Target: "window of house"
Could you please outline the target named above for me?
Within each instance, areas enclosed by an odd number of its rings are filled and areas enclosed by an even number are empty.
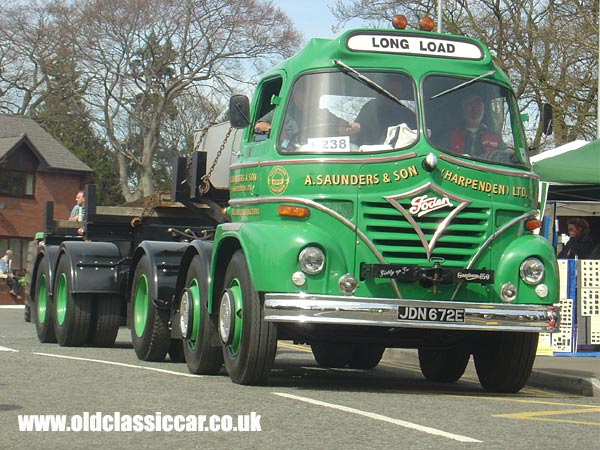
[[[34,174],[25,172],[6,170],[0,170],[0,195],[25,196],[34,196],[34,180],[35,182]]]

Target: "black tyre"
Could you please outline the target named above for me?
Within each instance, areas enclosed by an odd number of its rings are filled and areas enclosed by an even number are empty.
[[[461,343],[454,346],[440,349],[432,348],[419,348],[418,351],[419,362],[422,374],[429,381],[434,382],[453,383],[459,380],[465,372],[469,359],[470,353],[464,344]]]
[[[88,340],[88,345],[96,347],[113,347],[119,330],[121,320],[120,309],[120,297],[114,295],[97,295],[94,299],[93,311],[90,328],[90,334]]]
[[[168,326],[169,318],[169,311],[156,309],[150,298],[150,285],[151,281],[148,258],[145,254],[138,262],[134,275],[131,296],[131,310],[132,314],[131,333],[133,346],[138,359],[146,361],[163,361],[169,349],[171,342],[170,330]]]
[[[34,290],[32,293],[32,305],[33,319],[36,329],[38,340],[42,343],[55,343],[56,339],[53,320],[53,306],[51,300],[52,288],[47,258],[43,257],[40,261],[37,269]]]
[[[356,369],[367,370],[374,369],[380,362],[385,350],[385,346],[378,345],[358,344],[354,346],[348,365],[351,368]]]
[[[31,322],[31,306],[33,302],[32,283],[32,275],[37,254],[38,250],[38,240],[33,240],[28,243],[28,247],[26,263],[25,282],[25,301],[24,318],[25,322]]]
[[[313,342],[311,345],[311,349],[315,360],[320,367],[329,368],[343,368],[347,366],[352,359],[355,346],[348,344],[339,344],[319,342]]]
[[[183,350],[189,371],[195,374],[214,374],[218,372],[223,364],[223,355],[217,329],[216,320],[208,314],[208,310],[207,267],[203,266],[201,257],[196,255],[192,260],[187,272],[185,288],[180,297],[180,328],[186,331],[187,338],[183,338]]]
[[[67,256],[61,256],[59,261],[54,279],[53,301],[54,307],[54,329],[57,341],[62,346],[81,346],[85,344],[88,338],[89,334],[92,312],[92,299],[91,295],[76,295],[72,293],[72,287],[71,269]]]
[[[185,362],[185,357],[183,348],[183,344],[182,340],[178,339],[171,339],[171,343],[168,352],[169,357],[172,363],[180,363]]]
[[[238,250],[233,256],[227,268],[224,281],[224,290],[221,297],[219,309],[219,333],[222,343],[224,364],[232,381],[239,384],[254,385],[264,384],[273,365],[276,352],[277,339],[275,325],[263,321],[262,299],[254,289],[243,252]]]
[[[489,332],[481,334],[474,353],[474,361],[479,380],[484,389],[494,392],[507,393],[514,393],[519,391],[525,384],[530,376],[535,358],[538,341],[538,333],[510,332]]]

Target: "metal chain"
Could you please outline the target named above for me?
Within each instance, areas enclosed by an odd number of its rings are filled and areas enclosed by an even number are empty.
[[[154,192],[151,195],[145,202],[144,208],[139,216],[132,217],[130,221],[130,225],[133,229],[137,225],[141,223],[143,218],[148,216],[150,212],[157,204],[157,200],[160,196],[160,192],[157,185]]]
[[[227,142],[234,128],[230,127],[226,134],[218,152],[208,172],[202,178],[203,186],[198,187],[200,194],[206,194],[210,189],[210,178],[216,166],[221,155],[225,148]]]
[[[156,206],[157,200],[161,194],[157,186],[154,191],[146,203],[146,204],[143,211],[142,212],[141,217],[145,217],[149,215],[150,210],[154,208]]]

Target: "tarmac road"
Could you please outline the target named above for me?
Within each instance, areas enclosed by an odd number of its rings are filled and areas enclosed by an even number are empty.
[[[185,364],[144,362],[137,360],[130,344],[129,330],[122,328],[115,348],[71,348],[38,343],[33,325],[22,321],[22,310],[0,309],[0,448],[78,448],[224,448],[346,449],[351,448],[422,448],[451,449],[472,447],[490,449],[542,449],[555,448],[600,449],[600,398],[542,390],[528,386],[515,395],[496,395],[482,391],[470,366],[462,379],[453,384],[426,383],[411,352],[388,352],[385,360],[375,371],[329,370],[317,368],[307,347],[280,342],[275,368],[267,386],[251,387],[234,385],[223,371],[215,376],[202,377],[189,374]],[[116,412],[133,417],[215,416],[223,421],[231,415],[233,426],[239,426],[237,416],[250,415],[255,431],[160,431],[120,432],[110,431],[32,432],[19,431],[19,415],[47,414],[65,415],[72,425],[74,418],[99,414],[115,419]]]

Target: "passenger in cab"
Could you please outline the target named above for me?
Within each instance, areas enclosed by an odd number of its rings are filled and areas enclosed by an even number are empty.
[[[483,121],[485,110],[485,104],[483,99],[480,95],[472,94],[464,97],[461,102],[461,108],[463,121],[459,127],[450,130],[448,147],[453,153],[462,154],[467,154],[478,158],[506,162],[510,162],[514,157],[514,150],[508,149],[502,140],[499,134],[490,129]]]

